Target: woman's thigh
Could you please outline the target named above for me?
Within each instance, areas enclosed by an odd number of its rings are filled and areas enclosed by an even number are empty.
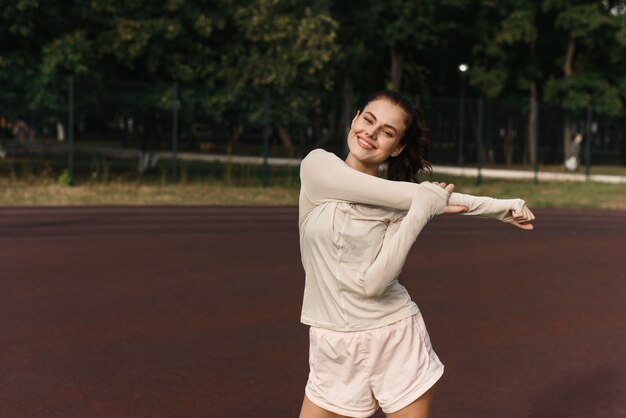
[[[326,410],[318,406],[312,402],[305,396],[303,402],[300,414],[300,418],[344,418],[344,416],[336,414],[332,412]]]
[[[430,389],[412,403],[398,411],[394,413],[387,414],[386,417],[389,418],[429,418],[431,409],[434,390],[433,386]]]

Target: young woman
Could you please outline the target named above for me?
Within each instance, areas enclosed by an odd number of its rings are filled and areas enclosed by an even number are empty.
[[[419,310],[398,278],[410,249],[422,229],[432,217],[445,213],[463,213],[493,217],[525,229],[532,229],[533,215],[521,199],[494,199],[453,193],[454,186],[443,183],[416,182],[418,171],[429,168],[427,157],[428,134],[420,113],[400,94],[385,91],[375,94],[354,118],[347,138],[349,151],[345,162],[324,150],[314,150],[302,161],[299,218],[301,254],[306,276],[301,321],[310,326],[310,370],[300,417],[370,417],[380,406],[388,417],[427,417],[430,409],[433,386],[443,373],[443,366],[433,350]],[[389,180],[377,177],[380,166],[387,162]]]

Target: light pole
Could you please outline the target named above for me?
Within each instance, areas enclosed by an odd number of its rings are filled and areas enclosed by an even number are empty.
[[[457,149],[457,162],[459,165],[463,165],[464,161],[463,143],[464,121],[464,111],[465,89],[465,79],[466,73],[469,69],[469,66],[467,64],[461,63],[458,68],[460,74],[461,82],[460,98],[459,107],[459,129]]]

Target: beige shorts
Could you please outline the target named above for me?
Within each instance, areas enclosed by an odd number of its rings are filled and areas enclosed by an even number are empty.
[[[353,332],[342,332],[313,327],[310,328],[310,347],[309,356],[310,372],[305,391],[308,398],[315,404],[331,412],[352,417],[368,417],[374,414],[380,406],[385,413],[396,412],[410,404],[431,388],[442,375],[444,367],[432,348],[421,313],[412,316],[389,325],[370,330]]]

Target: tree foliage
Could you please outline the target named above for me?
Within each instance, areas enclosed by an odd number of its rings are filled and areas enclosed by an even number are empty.
[[[623,114],[626,97],[626,3],[622,0],[463,0],[425,1],[389,0],[385,2],[370,0],[333,2],[329,0],[92,0],[88,2],[63,2],[56,0],[0,0],[0,104],[56,112],[62,104],[67,75],[82,77],[94,92],[104,88],[106,80],[139,80],[146,83],[182,83],[182,92],[197,106],[210,111],[216,121],[227,115],[258,122],[263,116],[258,104],[266,88],[276,95],[293,98],[276,110],[272,120],[310,120],[313,116],[308,110],[331,105],[313,94],[306,98],[293,92],[371,91],[389,87],[413,94],[458,95],[459,88],[458,63],[468,62],[471,94],[497,98],[527,98],[532,87],[538,99],[577,111],[591,104],[597,112],[612,115]],[[184,85],[205,88],[194,95]]]
[[[597,112],[609,115],[618,115],[623,111],[626,92],[621,88],[624,82],[626,63],[625,45],[620,39],[621,31],[626,23],[624,14],[611,14],[612,7],[605,1],[570,2],[555,0],[545,0],[543,6],[544,11],[555,13],[555,35],[562,40],[561,49],[555,54],[562,63],[562,73],[552,73],[545,84],[544,97],[547,101],[555,103],[572,110],[580,110],[591,104]]]

